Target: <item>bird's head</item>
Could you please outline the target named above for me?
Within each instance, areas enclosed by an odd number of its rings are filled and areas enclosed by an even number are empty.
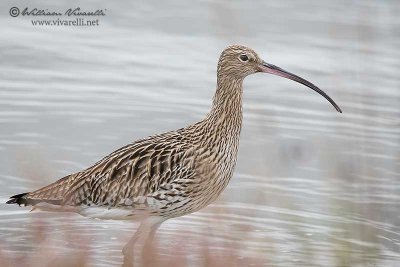
[[[249,48],[241,45],[232,45],[225,48],[220,57],[218,64],[218,77],[224,79],[224,78],[238,80],[243,80],[247,76],[251,74],[261,72],[277,75],[300,83],[310,88],[318,93],[328,100],[335,108],[338,112],[343,113],[339,107],[326,93],[310,82],[294,74],[266,62],[259,57],[256,52]]]

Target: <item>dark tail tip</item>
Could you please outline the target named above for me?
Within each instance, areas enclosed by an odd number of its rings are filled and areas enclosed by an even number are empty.
[[[10,200],[7,201],[6,204],[12,204],[25,205],[25,207],[28,203],[28,200],[24,197],[29,193],[21,193],[23,194],[18,194],[10,197]]]

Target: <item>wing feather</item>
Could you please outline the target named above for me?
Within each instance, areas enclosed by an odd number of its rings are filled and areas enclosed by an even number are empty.
[[[74,206],[83,205],[112,206],[118,205],[124,203],[125,199],[133,199],[153,194],[164,184],[173,182],[176,176],[181,174],[178,166],[183,166],[182,157],[191,146],[183,143],[177,132],[170,133],[164,135],[160,135],[141,140],[123,147],[104,158],[91,167],[81,172],[65,177],[50,185],[30,193],[26,197],[33,200],[46,202],[50,199],[57,199],[63,205],[70,205]]]

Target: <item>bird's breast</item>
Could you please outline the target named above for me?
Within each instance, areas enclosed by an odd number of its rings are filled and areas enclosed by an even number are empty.
[[[232,139],[230,140],[220,140],[216,146],[199,149],[201,153],[198,157],[199,161],[197,163],[197,172],[199,175],[199,180],[205,194],[201,196],[207,199],[204,204],[206,205],[215,200],[226,187],[230,180],[233,174],[236,163],[238,148],[238,140]]]

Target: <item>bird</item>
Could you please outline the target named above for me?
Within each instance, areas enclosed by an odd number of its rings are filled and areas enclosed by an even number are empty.
[[[139,220],[140,224],[137,230],[124,249],[132,246],[139,240],[150,242],[161,224],[166,220],[186,215],[198,211],[213,202],[227,186],[233,175],[237,159],[242,122],[243,81],[247,76],[257,73],[266,73],[280,76],[297,82],[317,92],[330,102],[337,111],[342,113],[341,109],[327,94],[312,83],[290,72],[262,60],[254,50],[242,45],[230,45],[224,49],[220,56],[217,67],[216,91],[213,98],[211,109],[203,119],[186,127],[137,140],[113,152],[86,169],[66,176],[44,187],[37,190],[12,196],[6,203],[31,206],[35,209],[54,211],[64,211],[75,212],[91,218],[126,220]]]

